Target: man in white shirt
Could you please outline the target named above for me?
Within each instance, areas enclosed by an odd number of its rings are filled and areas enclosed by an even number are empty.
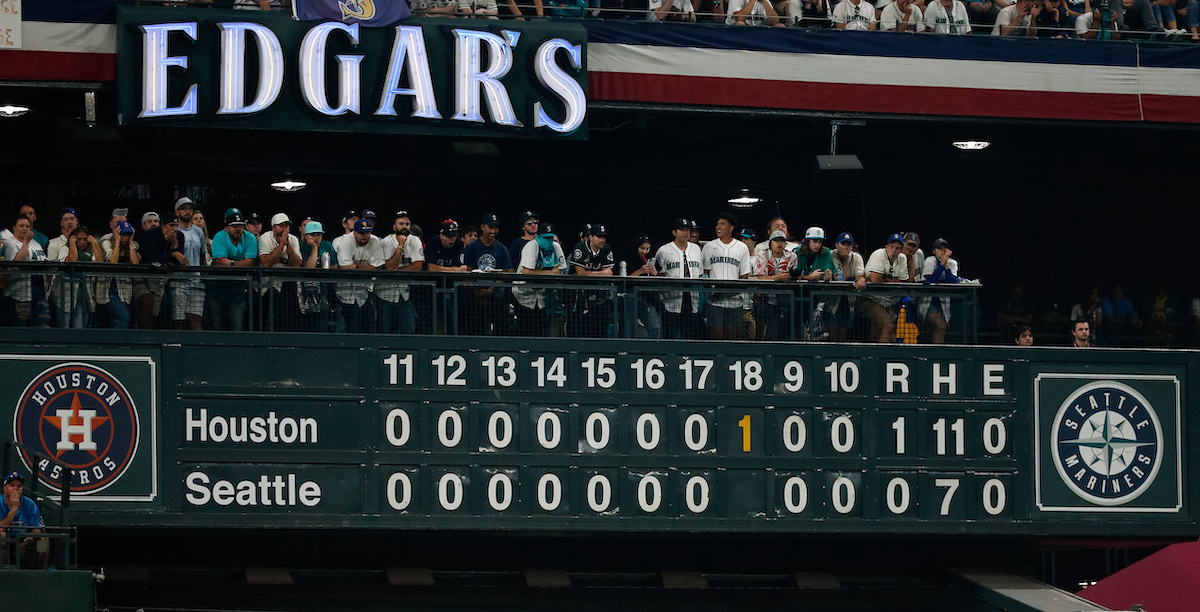
[[[4,295],[13,300],[18,327],[49,327],[49,312],[43,276],[19,271],[10,271],[4,290]],[[19,216],[14,223],[10,234],[4,239],[3,252],[5,261],[46,261],[45,251],[35,238],[30,220],[24,216]]]
[[[271,220],[271,231],[264,231],[258,238],[258,257],[260,266],[266,268],[299,268],[303,264],[298,237],[291,232],[291,219],[286,213],[276,213]],[[297,331],[301,330],[299,307],[295,282],[274,279],[271,286],[274,292],[270,300],[274,303],[273,312],[263,312],[264,318],[268,315],[274,317],[274,329],[278,331]],[[266,295],[267,287],[262,287],[262,295]]]
[[[692,0],[649,0],[648,5],[647,21],[656,22],[669,20],[696,22],[696,14]]]
[[[672,226],[673,241],[663,245],[658,249],[654,257],[655,262],[663,277],[698,279],[702,273],[702,254],[700,248],[690,241],[691,233],[689,220],[680,218],[675,220]],[[664,291],[660,294],[664,310],[663,317],[664,337],[668,339],[689,338],[698,338],[700,326],[698,320],[699,293],[695,291]]]
[[[55,324],[59,327],[70,327],[72,311],[82,293],[74,283],[68,281],[65,276],[49,276],[51,309],[54,314]],[[61,234],[50,240],[45,250],[47,260],[61,262],[65,261],[69,253],[70,235],[79,226],[75,208],[66,207],[60,211],[60,224]]]
[[[568,264],[561,246],[546,223],[540,223],[534,239],[524,244],[517,269],[519,274],[554,275],[564,274]],[[513,295],[517,305],[516,314],[516,323],[519,335],[541,337],[547,334],[549,326],[546,297],[544,289],[514,283]],[[550,330],[551,335],[561,335],[557,324],[554,330]]]
[[[921,9],[914,4],[912,0],[895,0],[882,9],[880,20],[880,28],[885,31],[908,32],[922,32],[925,28]]]
[[[358,219],[353,227],[353,233],[333,241],[339,269],[376,270],[383,268],[385,262],[380,241],[372,236],[373,224],[367,219]],[[355,279],[351,281],[336,283],[335,294],[340,304],[339,312],[347,333],[369,333],[374,331],[367,306],[369,297],[370,283],[365,279]]]
[[[1033,0],[1017,0],[1014,4],[1004,7],[997,15],[991,34],[995,36],[1018,37],[1035,37],[1037,33],[1037,19],[1043,9],[1042,5],[1035,5]]]
[[[394,215],[393,232],[379,241],[386,270],[403,271],[421,271],[425,260],[424,249],[420,239],[411,236],[411,219],[408,211],[399,211]],[[407,283],[396,281],[384,281],[376,284],[374,289],[379,313],[379,328],[382,333],[411,334],[415,332],[415,308],[410,299],[410,292]]]
[[[969,34],[971,30],[967,8],[961,0],[929,0],[924,11],[924,22],[927,30],[938,34],[952,34],[956,35]]]
[[[738,221],[733,213],[725,212],[719,216],[715,228],[717,239],[706,243],[702,251],[702,267],[712,280],[733,280],[750,277],[752,270],[750,252],[744,243],[732,237]],[[746,339],[746,315],[749,310],[749,296],[745,294],[714,291],[709,296],[707,314],[710,334],[713,339]]]
[[[785,24],[780,23],[779,16],[769,0],[732,0],[729,4],[725,24],[730,25],[743,25],[781,27]]]
[[[832,21],[837,29],[863,31],[876,30],[878,26],[874,6],[865,0],[843,0],[834,7],[832,14]]]
[[[203,329],[203,315],[205,300],[205,287],[201,279],[175,279],[170,282],[173,309],[172,314],[173,320],[180,323],[186,321],[187,327],[197,331]],[[180,197],[175,204],[175,212],[178,219],[178,232],[184,236],[184,253],[188,266],[203,266],[209,263],[206,259],[208,252],[207,238],[200,228],[191,224],[195,204],[189,197]]]
[[[868,282],[873,283],[887,283],[906,282],[910,279],[907,258],[902,252],[904,240],[902,234],[894,233],[889,236],[885,247],[878,249],[871,254],[865,266]],[[899,301],[895,294],[873,294],[861,302],[871,324],[871,332],[869,338],[881,343],[889,343],[895,338],[895,323],[891,309]]]

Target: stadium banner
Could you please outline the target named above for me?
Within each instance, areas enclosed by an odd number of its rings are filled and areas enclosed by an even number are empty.
[[[22,49],[22,9],[21,0],[0,0],[0,50],[17,49]]]
[[[577,24],[544,21],[510,22],[479,20],[411,19],[383,29],[335,21],[298,21],[278,12],[182,9],[165,12],[153,7],[122,6],[118,8],[117,46],[118,122],[131,125],[306,131],[323,131],[587,139],[586,29]]]
[[[1117,537],[1198,536],[1196,489],[1189,486],[1200,430],[1189,418],[1198,401],[1189,384],[1198,367],[1195,352],[1174,351],[945,346],[900,346],[613,340],[353,336],[198,334],[123,336],[127,349],[109,355],[102,331],[55,336],[54,351],[23,351],[18,329],[4,344],[2,400],[18,440],[77,468],[74,521],[84,525],[294,527],[338,526],[391,529],[765,532],[941,534]],[[141,506],[125,503],[139,494],[156,502]],[[43,466],[36,471],[45,486],[54,486]]]

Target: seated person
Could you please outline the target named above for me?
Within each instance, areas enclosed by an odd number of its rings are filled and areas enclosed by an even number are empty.
[[[876,30],[878,26],[874,6],[864,0],[842,0],[834,8],[832,15],[832,20],[836,29],[861,31]]]
[[[1032,37],[1037,35],[1037,20],[1043,10],[1043,5],[1037,5],[1031,0],[1017,0],[1016,3],[1003,8],[997,15],[992,31],[992,36],[1021,37]]]
[[[19,557],[23,568],[44,568],[48,566],[48,542],[43,538],[36,538],[31,535],[41,533],[45,525],[35,500],[23,495],[24,475],[14,471],[4,477],[2,505],[0,509],[4,514],[0,518],[0,534],[2,545],[0,552],[0,564],[14,564]]]
[[[742,25],[782,27],[778,14],[769,0],[730,0],[726,20],[726,25]]]
[[[880,18],[880,29],[885,31],[908,32],[922,32],[925,28],[922,11],[913,0],[896,0],[883,8]]]

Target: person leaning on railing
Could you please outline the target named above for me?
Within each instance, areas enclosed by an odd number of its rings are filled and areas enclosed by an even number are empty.
[[[907,257],[901,252],[904,241],[902,234],[894,233],[889,236],[885,246],[874,251],[868,259],[865,268],[870,283],[895,283],[908,281],[908,268]],[[868,296],[862,303],[870,322],[871,330],[869,339],[883,343],[890,343],[894,337],[896,327],[892,312],[893,307],[897,304],[900,298],[894,294],[877,293]]]
[[[924,14],[924,20],[927,31],[939,34],[963,35],[972,32],[967,9],[965,5],[961,0],[928,0]]]
[[[44,277],[40,274],[21,271],[12,271],[5,285],[5,296],[9,302],[5,309],[12,308],[14,326],[21,327],[49,327],[49,309]],[[4,241],[4,259],[8,261],[46,261],[45,250],[36,239],[29,218],[20,215],[14,222],[11,233]]]
[[[95,303],[108,313],[108,327],[119,329],[129,329],[131,321],[131,312],[130,305],[133,298],[133,280],[127,276],[109,277],[102,275],[94,277],[92,295]],[[141,264],[140,253],[134,246],[132,225],[126,221],[119,221],[115,226],[113,234],[101,246],[103,250],[103,262],[113,264]]]
[[[944,238],[938,238],[932,244],[933,256],[925,259],[923,267],[923,282],[935,284],[967,282],[958,276],[959,266],[957,260],[951,258],[952,252]],[[943,344],[951,313],[949,298],[939,298],[921,297],[918,306],[918,315],[927,318],[932,338],[931,342],[935,344]]]
[[[853,281],[853,286],[856,291],[862,291],[866,286],[865,266],[862,255],[856,251],[853,236],[847,232],[842,232],[837,238],[835,249],[830,255],[834,268],[834,278],[838,281]],[[842,341],[846,339],[847,331],[851,326],[858,302],[858,297],[843,295],[834,300],[829,307],[829,322],[827,327],[830,341]]]
[[[14,471],[5,476],[3,487],[3,508],[4,514],[0,519],[0,565],[11,565],[19,558],[23,561],[22,567],[44,568],[48,566],[48,547],[43,539],[28,534],[41,534],[45,525],[35,500],[23,495],[24,475]]]

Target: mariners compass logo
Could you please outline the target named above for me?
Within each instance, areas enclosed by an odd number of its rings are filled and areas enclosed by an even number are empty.
[[[1082,386],[1068,396],[1058,409],[1051,426],[1053,462],[1061,479],[1075,495],[1091,503],[1103,506],[1118,506],[1129,503],[1145,492],[1155,479],[1163,460],[1163,429],[1154,408],[1138,391],[1127,385],[1113,381],[1098,381]]]
[[[71,493],[84,495],[102,491],[118,480],[130,465],[137,451],[139,434],[138,413],[130,393],[116,377],[101,368],[85,363],[64,363],[46,370],[33,379],[19,399],[13,422],[14,439],[23,446],[22,458],[31,471],[36,472],[47,486],[58,491],[65,466],[70,471]]]

